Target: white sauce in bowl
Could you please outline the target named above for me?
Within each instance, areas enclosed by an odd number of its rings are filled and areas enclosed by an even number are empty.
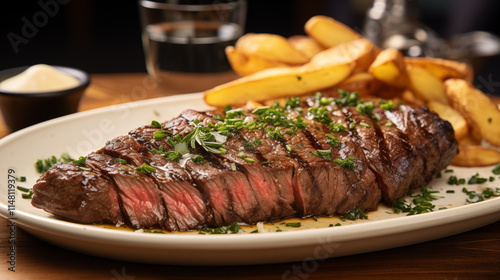
[[[73,88],[79,85],[80,83],[78,79],[72,76],[58,70],[51,66],[43,64],[39,64],[30,67],[21,73],[6,80],[0,82],[0,90],[23,93],[58,91]]]

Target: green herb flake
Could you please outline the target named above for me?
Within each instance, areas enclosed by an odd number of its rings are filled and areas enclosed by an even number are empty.
[[[215,228],[205,228],[203,229],[198,233],[203,234],[236,234],[241,230],[242,230],[238,223],[234,222],[227,226],[223,226]]]
[[[23,192],[28,192],[33,191],[31,189],[19,186],[17,186],[17,189]]]
[[[156,128],[160,129],[162,128],[161,124],[157,121],[156,120],[152,120],[151,125]]]
[[[493,167],[492,173],[496,175],[500,175],[500,164],[498,164],[494,169]]]
[[[453,190],[447,190],[446,193],[455,193],[455,191]]]
[[[488,179],[487,178],[483,178],[479,177],[479,174],[477,173],[471,177],[468,182],[469,185],[474,184],[482,184],[488,181]]]
[[[301,227],[301,222],[293,222],[289,223],[285,223],[285,226],[288,227],[292,227],[296,228]]]
[[[119,158],[115,158],[114,161],[116,163],[127,164],[127,161],[124,159]]]
[[[139,167],[135,167],[134,170],[141,172],[145,174],[151,174],[151,173],[156,171],[157,170],[153,167],[145,163],[144,163]]]
[[[348,130],[346,128],[346,127],[339,123],[332,123],[329,125],[329,129],[333,132],[340,132]]]
[[[347,220],[351,220],[353,221],[359,219],[368,219],[368,217],[363,211],[358,208],[355,208],[351,210],[345,215],[340,217],[341,220],[343,221]]]
[[[86,157],[82,156],[80,157],[78,158],[80,159],[72,161],[73,164],[77,166],[81,166],[85,165],[86,159]]]
[[[205,162],[204,158],[202,157],[204,156],[198,155],[193,155],[191,158],[191,160],[195,163],[199,165],[203,165]]]
[[[291,152],[293,150],[292,146],[287,144],[285,147],[286,147],[287,151]]]
[[[15,179],[19,182],[26,182],[26,177],[24,176],[19,176],[21,177]]]
[[[370,128],[371,127],[370,124],[368,124],[364,122],[360,122],[359,125],[366,128]]]
[[[334,161],[338,166],[343,167],[344,167],[350,170],[354,170],[355,166],[354,164],[356,159],[357,158],[348,158],[341,160],[343,159],[336,158]]]
[[[155,131],[153,135],[154,139],[157,140],[163,140],[161,139],[165,138],[166,134],[165,131],[161,130],[157,130],[159,131]]]
[[[251,158],[244,158],[244,160],[251,163],[255,162],[255,160]]]
[[[277,227],[276,232],[282,232],[283,230],[281,228]]]
[[[384,126],[391,127],[394,125],[392,122],[388,122],[384,124],[386,125]]]

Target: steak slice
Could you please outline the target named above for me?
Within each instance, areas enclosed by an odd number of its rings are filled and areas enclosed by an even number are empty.
[[[423,166],[417,163],[418,157],[412,156],[412,150],[407,141],[398,132],[397,128],[379,124],[371,117],[361,114],[353,107],[345,107],[335,113],[340,114],[351,120],[355,124],[353,129],[349,130],[351,136],[354,142],[358,144],[363,150],[368,164],[376,175],[385,203],[392,204],[396,200],[406,194],[415,178],[414,174],[420,173],[419,166]]]
[[[419,152],[420,157],[423,163],[423,171],[416,178],[412,184],[415,187],[421,187],[430,182],[439,171],[438,167],[445,164],[448,165],[451,161],[447,163],[444,160],[441,164],[441,153],[438,146],[438,141],[435,136],[428,131],[422,125],[418,118],[418,112],[414,106],[402,105],[397,107],[397,109],[384,111],[386,118],[391,122],[408,137],[409,142],[413,149]],[[440,125],[444,125],[445,121],[440,120]]]
[[[242,172],[246,177],[249,183],[251,190],[255,197],[256,201],[260,207],[260,212],[253,213],[253,219],[257,219],[259,215],[271,220],[277,220],[295,214],[290,202],[294,201],[287,201],[292,194],[286,192],[292,192],[291,185],[278,185],[278,181],[287,181],[282,178],[278,179],[281,174],[274,174],[268,163],[263,164],[263,159],[260,154],[245,148],[241,134],[243,134],[249,130],[243,128],[243,131],[236,132],[233,137],[227,139],[224,147],[227,151],[210,157],[218,161],[220,165],[226,168],[235,169]],[[197,119],[203,122],[217,123],[209,113],[205,114],[191,110],[187,110],[180,115],[188,121],[193,121]],[[280,190],[285,193],[283,196],[280,192]]]
[[[150,175],[157,185],[161,197],[166,209],[166,218],[163,227],[170,231],[183,231],[204,226],[209,223],[212,216],[208,211],[201,193],[192,184],[192,180],[188,173],[174,161],[168,161],[160,155],[151,153],[147,148],[140,144],[131,136],[120,136],[107,142],[104,148],[103,152],[118,158],[124,159],[136,166],[142,166],[142,164],[148,164],[156,169]]]
[[[106,177],[95,170],[85,170],[80,168],[72,163],[57,163],[39,178],[33,188],[34,195],[31,203],[35,206],[66,220],[83,223],[109,223],[119,225],[123,224],[124,222],[120,208],[118,197],[112,182]]]
[[[133,228],[146,228],[163,227],[165,216],[165,208],[158,192],[157,186],[151,178],[141,172],[134,170],[131,166],[121,163],[115,162],[113,157],[99,153],[91,153],[86,160],[86,164],[91,168],[99,171],[111,179],[114,183],[120,204],[120,207],[126,223]]]

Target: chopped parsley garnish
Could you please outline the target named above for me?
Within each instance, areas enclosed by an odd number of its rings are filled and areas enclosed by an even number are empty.
[[[486,188],[481,192],[483,193],[477,193],[474,191],[469,191],[465,188],[463,188],[462,191],[464,193],[469,197],[466,201],[468,203],[476,203],[492,197],[496,197],[500,196],[500,188],[493,189],[491,188]]]
[[[328,139],[328,141],[326,143],[336,147],[340,147],[341,145],[341,141],[337,138],[331,134],[327,133],[325,135]]]
[[[22,198],[27,199],[31,199],[33,195],[33,190],[31,188],[27,189],[29,188],[20,187],[22,186],[17,186],[17,189],[23,192],[22,194]]]
[[[223,226],[215,228],[205,228],[199,231],[199,234],[234,234],[238,233],[241,229],[240,225],[238,223],[234,222],[227,226]]]
[[[371,117],[372,117],[372,113],[375,106],[373,102],[361,102],[356,105],[356,110],[363,115],[365,115]]]
[[[317,152],[311,152],[312,155],[318,157],[322,158],[326,160],[330,161],[332,160],[331,155],[331,150],[319,150],[319,149],[315,151]]]
[[[82,156],[77,160],[73,160],[72,163],[77,166],[81,166],[85,165],[86,159],[86,157]]]
[[[156,120],[152,120],[151,125],[156,128],[161,129],[162,129],[162,128],[161,124],[157,121]]]
[[[355,208],[351,210],[343,216],[340,217],[341,222],[342,221],[349,220],[355,221],[353,220],[362,219],[368,219],[368,216],[362,211],[358,208]]]
[[[294,109],[300,106],[300,98],[298,97],[289,97],[291,98],[287,98],[287,101],[285,105],[285,109],[290,110]]]
[[[469,185],[474,184],[482,184],[488,181],[488,179],[487,178],[483,178],[479,177],[479,174],[477,173],[471,177],[468,182]]]
[[[154,230],[146,229],[142,231],[145,233],[152,233],[165,234],[165,232],[161,230]]]
[[[330,118],[328,109],[324,107],[319,107],[321,108],[315,107],[310,107],[308,110],[308,115],[314,120],[316,120],[322,123],[327,125],[331,123],[332,123],[332,119]]]
[[[52,156],[46,159],[39,159],[35,162],[35,166],[38,173],[45,173],[53,165],[58,162],[57,158],[54,156]]]
[[[346,128],[346,127],[339,123],[332,123],[329,125],[329,129],[333,132],[340,132],[348,130]]]
[[[405,199],[401,198],[396,201],[393,206],[393,212],[397,214],[402,213],[408,213],[407,216],[412,215],[430,212],[434,211],[435,205],[430,202],[431,201],[436,200],[441,197],[436,196],[432,194],[439,193],[440,192],[423,187],[421,190],[421,194],[415,195],[409,195],[414,198],[411,203],[407,203]]]
[[[135,167],[134,170],[141,172],[145,174],[151,174],[151,173],[156,171],[157,170],[153,167],[145,163],[144,163],[139,167]]]
[[[180,152],[178,151],[172,150],[167,152],[164,157],[169,160],[175,161],[179,161],[180,160],[182,156]]]
[[[292,222],[288,223],[285,223],[285,226],[288,227],[294,227],[296,228],[301,227],[301,222]]]
[[[379,103],[379,107],[384,110],[389,110],[389,111],[393,110],[394,106],[394,102],[391,100],[387,101],[383,100],[380,100]]]
[[[496,175],[500,175],[500,164],[498,164],[492,171],[492,173]]]
[[[197,164],[202,165],[206,162],[205,161],[203,157],[204,156],[198,155],[193,155],[191,158],[192,161]]]
[[[465,182],[467,181],[463,178],[458,179],[456,176],[450,176],[448,179],[447,184],[452,185],[459,185],[467,183]]]
[[[337,158],[334,160],[337,165],[341,167],[344,167],[350,170],[354,170],[354,165],[356,158],[352,158],[348,157],[350,158],[341,159]]]
[[[114,162],[123,164],[127,164],[127,161],[124,159],[119,158],[115,158],[114,161]]]
[[[335,103],[340,106],[357,106],[360,101],[359,96],[360,95],[356,92],[353,92],[351,93],[347,91],[343,90],[339,90],[338,92],[340,96],[339,98],[334,98]]]

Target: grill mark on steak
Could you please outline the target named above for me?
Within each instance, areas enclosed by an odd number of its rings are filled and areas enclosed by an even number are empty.
[[[414,186],[420,187],[431,181],[438,167],[438,164],[441,158],[441,153],[439,152],[437,139],[422,127],[418,119],[414,108],[406,105],[400,105],[397,109],[390,111],[388,110],[384,112],[387,118],[399,129],[408,136],[409,142],[415,150],[419,152],[420,157],[423,162],[423,176],[418,176],[412,185]]]
[[[143,146],[130,136],[120,136],[107,142],[104,148],[103,152],[126,160],[133,163],[136,166],[140,166],[145,163],[157,169],[149,175],[155,181],[164,206],[166,210],[166,218],[163,227],[171,231],[183,231],[194,228],[198,228],[209,223],[212,216],[210,212],[206,209],[205,202],[199,191],[192,184],[192,179],[175,161],[167,161],[160,155],[151,153],[147,148]]]

